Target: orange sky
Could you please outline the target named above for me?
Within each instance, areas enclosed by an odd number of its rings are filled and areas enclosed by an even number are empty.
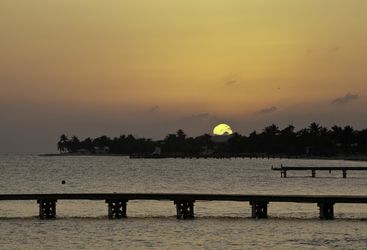
[[[160,0],[97,0],[0,0],[0,113],[3,121],[0,125],[0,135],[5,138],[0,146],[0,151],[50,148],[61,133],[96,136],[102,134],[117,135],[121,133],[131,133],[143,136],[160,137],[181,127],[193,135],[209,131],[216,122],[228,122],[238,131],[244,133],[254,129],[259,129],[270,123],[305,125],[314,120],[327,125],[335,123],[348,124],[358,127],[367,127],[367,119],[363,118],[367,89],[367,24],[367,1],[363,0],[247,0],[188,0],[182,1]],[[29,134],[42,139],[42,146],[30,144],[23,148],[24,138],[34,138]]]

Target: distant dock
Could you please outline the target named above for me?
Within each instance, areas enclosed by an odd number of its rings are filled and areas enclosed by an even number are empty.
[[[334,218],[334,204],[339,203],[367,203],[367,196],[339,195],[254,195],[232,194],[192,194],[170,193],[78,193],[72,193],[68,194],[4,194],[0,195],[0,201],[7,201],[34,200],[39,204],[39,219],[51,219],[56,218],[56,203],[61,200],[99,200],[107,202],[108,218],[113,219],[127,218],[127,202],[133,200],[163,200],[172,201],[176,208],[176,219],[190,219],[194,218],[194,203],[198,201],[226,201],[249,202],[251,209],[251,218],[268,218],[268,204],[271,202],[294,203],[312,203],[317,204],[319,211],[319,215],[320,219],[330,220]]]
[[[208,155],[200,154],[167,154],[155,155],[148,153],[142,153],[138,154],[130,154],[129,157],[131,159],[246,159],[291,159],[302,159],[325,160],[333,160],[356,161],[367,161],[367,156],[319,156],[301,155],[279,154],[255,153],[239,153],[235,154],[231,153],[230,154],[224,153],[217,153]]]
[[[343,178],[347,178],[347,171],[366,171],[367,167],[301,167],[285,166],[281,165],[281,167],[272,167],[271,169],[274,171],[280,171],[282,179],[283,178],[287,178],[287,172],[290,171],[311,171],[311,177],[314,178],[316,177],[316,171],[329,171],[330,174],[333,171],[340,171],[342,172],[342,176]]]
[[[215,154],[206,155],[200,154],[163,154],[159,155],[145,154],[133,154],[129,155],[130,160],[131,159],[165,159],[169,158],[174,159],[225,159],[238,158],[261,159],[295,159],[306,158],[306,156],[285,155],[265,154],[260,153],[256,154],[243,153],[235,154],[217,153]]]

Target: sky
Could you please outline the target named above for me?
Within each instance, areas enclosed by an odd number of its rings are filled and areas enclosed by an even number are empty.
[[[176,0],[0,0],[0,152],[52,152],[56,150],[56,143],[62,133],[79,137],[128,134],[159,139],[182,128],[191,136],[209,133],[217,123],[229,123],[234,131],[245,134],[274,123],[281,127],[292,124],[301,129],[314,121],[326,126],[336,125],[351,125],[357,129],[367,127],[365,109],[367,102],[367,14],[367,1],[361,0]]]

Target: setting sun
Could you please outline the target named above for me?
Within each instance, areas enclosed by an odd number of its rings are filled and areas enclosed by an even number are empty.
[[[220,124],[216,126],[213,130],[213,134],[216,135],[229,135],[233,134],[233,132],[230,126],[226,124]]]

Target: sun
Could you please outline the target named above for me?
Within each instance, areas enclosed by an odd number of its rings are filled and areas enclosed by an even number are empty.
[[[213,130],[213,134],[216,135],[220,135],[218,136],[225,135],[229,135],[233,134],[233,132],[230,126],[226,124],[220,124],[216,126]]]

